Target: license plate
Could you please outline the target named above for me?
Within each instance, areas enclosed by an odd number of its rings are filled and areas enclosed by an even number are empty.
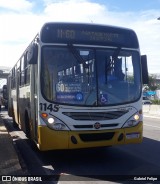
[[[128,133],[130,134],[126,134],[126,137],[127,139],[138,138],[140,137],[140,134],[138,133]]]

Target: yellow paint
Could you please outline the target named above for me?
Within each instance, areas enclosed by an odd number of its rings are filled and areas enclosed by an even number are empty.
[[[109,130],[81,131],[58,131],[52,130],[45,126],[39,126],[38,129],[38,145],[40,150],[43,151],[47,150],[64,149],[76,149],[81,148],[100,147],[107,146],[124,144],[133,143],[138,143],[142,142],[142,138],[143,138],[142,134],[143,124],[141,121],[137,126],[130,128],[119,129]],[[81,133],[85,134],[94,133],[106,133],[109,132],[116,132],[111,140],[97,141],[95,141],[85,142],[80,139],[79,134]],[[126,133],[140,133],[140,138],[126,139]],[[73,144],[71,140],[71,136],[74,136],[77,140],[77,144]],[[118,138],[121,133],[125,134],[123,140],[119,141],[118,142]]]

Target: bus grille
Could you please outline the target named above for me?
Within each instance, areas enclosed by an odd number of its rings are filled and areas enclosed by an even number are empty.
[[[119,125],[118,123],[115,123],[111,124],[101,124],[101,128],[115,127]],[[93,128],[93,125],[73,125],[75,129],[76,128],[82,128],[80,129],[85,128]]]
[[[63,114],[75,120],[94,120],[92,121],[96,120],[94,121],[99,120],[107,120],[116,119],[120,117],[128,112],[128,110],[125,110],[121,111],[116,111],[100,112],[63,112]]]
[[[81,140],[85,142],[100,141],[111,140],[113,138],[114,134],[114,132],[109,132],[107,133],[97,133],[83,134],[79,134]]]

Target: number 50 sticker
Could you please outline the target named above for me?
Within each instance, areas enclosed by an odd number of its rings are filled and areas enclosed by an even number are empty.
[[[59,92],[64,92],[65,91],[65,87],[64,84],[57,84],[56,87],[56,91]]]

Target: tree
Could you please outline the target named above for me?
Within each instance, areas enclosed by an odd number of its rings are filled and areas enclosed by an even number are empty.
[[[149,90],[154,91],[158,88],[156,81],[156,76],[154,75],[149,75],[149,85],[148,83]]]

